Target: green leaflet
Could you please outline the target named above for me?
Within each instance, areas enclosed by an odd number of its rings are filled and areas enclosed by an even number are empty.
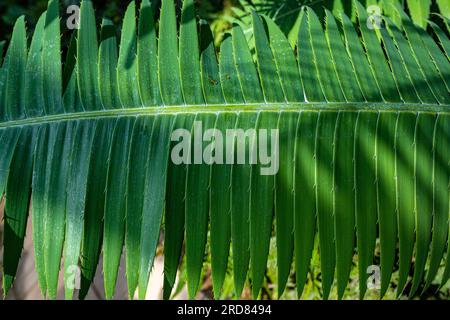
[[[341,13],[341,20],[343,27],[343,32],[345,39],[346,48],[349,55],[364,97],[366,101],[370,102],[379,101],[382,99],[380,91],[378,89],[377,83],[371,70],[367,59],[357,34],[350,19],[345,15]]]
[[[399,247],[399,272],[398,289],[397,294],[400,295],[404,289],[408,278],[414,247],[414,231],[415,227],[414,206],[414,197],[410,197],[414,190],[414,150],[417,115],[413,113],[405,113],[399,115],[396,131],[396,139],[395,144],[396,148],[395,161],[395,170],[397,178],[396,188],[397,196],[397,204]]]
[[[99,84],[99,89],[100,99],[105,109],[116,109],[121,108],[120,98],[118,94],[117,71],[117,62],[118,58],[117,47],[117,41],[115,33],[115,29],[112,22],[107,19],[103,19],[101,30],[101,40],[99,48],[98,66]]]
[[[393,21],[397,26],[401,26],[402,24],[401,18],[400,18],[396,12],[396,11],[395,7],[400,4],[400,5],[405,4],[405,0],[380,0],[379,4],[382,10],[383,15],[387,17]],[[378,0],[374,0],[375,3]]]
[[[203,90],[206,102],[210,104],[221,104],[225,102],[222,90],[221,81],[219,74],[219,68],[215,49],[213,36],[210,28],[208,24],[201,24],[200,28],[200,46],[201,54],[200,58],[201,68],[201,75],[203,87]]]
[[[117,277],[125,234],[126,190],[127,185],[126,180],[128,169],[128,161],[131,136],[135,118],[120,118],[116,124],[112,140],[110,154],[108,160],[109,164],[106,185],[104,216],[103,247],[103,270],[105,281],[105,293],[107,299],[112,299],[114,295],[116,285]]]
[[[171,160],[168,165],[168,174],[166,187],[167,189],[166,193],[165,222],[164,257],[165,255],[164,266],[164,299],[169,299],[174,285],[181,254],[182,246],[184,238],[185,220],[185,196],[187,160],[183,163],[175,163]],[[175,135],[176,130],[186,130],[190,131],[192,127],[194,119],[194,115],[177,116],[174,122],[173,130]],[[178,152],[178,156],[184,157],[189,156],[185,153],[179,154],[180,150],[177,151],[173,148],[181,141],[182,136],[176,136],[171,138],[172,143],[170,147],[171,153],[171,157]]]
[[[432,91],[432,90],[415,58],[414,59],[414,54],[406,39],[401,33],[401,31],[388,20],[388,25],[393,37],[393,39],[398,49],[399,54],[401,55],[405,65],[405,67],[411,80],[412,86],[413,87],[408,90],[409,94],[413,94],[415,90],[421,101],[428,103],[435,103],[436,99]],[[397,80],[401,76],[397,73]],[[403,95],[403,99],[406,101],[406,96]],[[391,65],[395,68],[392,60]],[[385,42],[389,42],[389,40],[384,39]],[[397,67],[401,68],[400,66]]]
[[[369,29],[368,19],[369,19],[366,11],[359,2],[355,1],[356,11],[360,24],[359,24],[363,42],[366,49],[368,60],[383,97],[384,101],[395,102],[401,101],[400,97],[391,72],[384,56],[383,50],[378,41],[377,36],[374,30]],[[376,26],[372,26],[372,28],[376,28]]]
[[[136,32],[136,10],[135,3],[133,0],[127,8],[123,22],[122,32],[119,55],[117,66],[117,74],[118,90],[122,108],[141,107],[142,103],[139,94],[138,86],[136,86],[138,65],[136,54],[137,39]]]
[[[315,139],[319,113],[315,112],[301,112],[297,126],[296,141],[295,176],[294,201],[294,239],[295,261],[295,268],[297,276],[297,288],[298,296],[301,297],[306,281],[313,252],[314,242],[314,237],[316,233],[316,189],[315,174],[316,158]]]
[[[427,20],[430,14],[430,12],[431,0],[406,0],[408,7],[410,13],[415,24],[423,28],[426,28],[427,24]]]
[[[27,116],[37,116],[41,115],[45,104],[42,83],[42,54],[44,31],[44,26],[46,17],[45,12],[39,19],[30,47],[25,73],[25,86],[24,90],[25,94],[25,99],[24,103]]]
[[[333,64],[336,66],[337,76],[344,95],[347,102],[348,101],[360,101],[364,99],[357,80],[355,71],[353,69],[350,58],[344,54],[345,52],[344,44],[341,39],[336,21],[330,12],[326,10],[326,31],[325,35],[330,49],[333,60]]]
[[[278,283],[278,296],[281,296],[285,288],[290,272],[294,250],[294,224],[295,192],[295,170],[296,158],[295,160],[297,135],[296,134],[299,115],[298,113],[284,112],[280,112],[278,123],[278,128],[283,135],[279,137],[280,141],[279,150],[279,161],[285,165],[281,166],[275,180],[276,184],[275,189],[275,213],[276,221],[277,243]]]
[[[7,296],[8,292],[11,287],[16,274],[23,247],[28,217],[29,208],[30,190],[29,186],[31,182],[33,162],[33,156],[36,139],[35,128],[28,127],[27,129],[22,130],[21,135],[15,149],[5,193],[5,205],[4,222],[5,226],[4,233],[3,282],[3,287],[4,295]]]
[[[448,31],[450,28],[450,18],[441,16],[442,21]]]
[[[418,101],[419,99],[412,83],[407,69],[400,52],[396,50],[395,45],[391,38],[387,35],[387,31],[385,29],[381,29],[380,31],[389,59],[391,68],[396,72],[394,77],[400,92],[403,101],[407,102],[411,102]],[[395,26],[393,26],[394,32],[398,32]],[[402,38],[404,36],[400,35],[398,36]]]
[[[45,108],[46,114],[55,114],[63,111],[62,96],[62,82],[61,53],[60,30],[59,1],[57,0],[49,0],[48,5],[45,23],[43,49],[42,56],[43,80]]]
[[[59,272],[65,234],[66,205],[67,197],[66,188],[68,183],[71,161],[70,157],[74,140],[74,134],[75,122],[67,122],[69,123],[51,124],[49,128],[49,144],[47,165],[45,169],[48,179],[44,192],[44,213],[43,217],[44,223],[44,237],[43,241],[44,249],[44,263],[48,298],[52,299],[56,299]]]
[[[177,32],[175,12],[173,1],[169,0],[162,0],[161,15],[161,19],[159,29],[158,55],[159,69],[159,78],[162,98],[164,105],[177,105],[182,104],[183,100],[179,67],[178,58]]]
[[[264,26],[259,16],[255,13],[253,13],[253,25],[255,37],[255,47],[257,58],[259,75],[266,102],[283,102],[285,99],[280,83],[277,68],[269,44],[268,38],[264,31]]]
[[[354,6],[352,5],[352,1],[348,1],[337,0],[333,1],[329,1],[331,2],[326,6],[331,7],[333,13],[337,14],[343,12],[349,14],[354,14]],[[371,2],[375,2],[378,0],[374,0]],[[367,2],[366,0],[362,3]]]
[[[71,300],[73,296],[73,291],[75,288],[75,276],[78,271],[78,265],[83,234],[83,226],[86,197],[89,169],[91,157],[93,141],[96,128],[96,121],[83,121],[76,124],[74,136],[74,143],[69,160],[70,164],[67,188],[66,213],[66,225],[64,253],[64,267],[65,295],[66,299]]]
[[[6,148],[2,148],[2,152],[0,155],[0,195],[3,197],[10,169],[10,166],[15,149],[21,130],[20,128],[16,128],[0,132],[2,134],[0,140],[2,146],[7,146]]]
[[[210,228],[211,264],[213,269],[212,273],[213,281],[214,296],[218,298],[225,278],[228,264],[228,255],[230,250],[231,228],[231,197],[230,193],[231,185],[231,165],[226,164],[226,162],[223,158],[229,145],[229,141],[224,141],[223,137],[212,133],[209,138],[211,142],[209,151],[222,152],[222,159],[211,158],[207,162],[211,164],[210,175],[210,194],[209,198],[210,204]],[[214,41],[211,30],[208,24],[202,23],[200,27],[201,72],[205,98],[207,103],[224,103],[225,101],[222,89],[221,80],[219,74],[219,67],[214,46]],[[218,115],[215,124],[215,130],[219,130],[222,133],[230,128],[234,128],[236,120],[236,115],[232,113]]]
[[[233,270],[235,290],[236,296],[240,296],[244,287],[248,270],[250,258],[250,207],[251,173],[250,156],[245,155],[247,161],[241,160],[241,165],[232,166],[231,206],[231,235],[233,258]],[[250,150],[251,142],[251,134],[247,130],[254,128],[257,120],[257,114],[253,113],[243,113],[238,116],[235,129],[242,129],[239,141],[236,136],[233,142],[236,154],[242,153],[242,150]],[[238,160],[236,156],[235,161]]]
[[[315,179],[316,209],[319,237],[320,259],[322,274],[322,282],[323,298],[328,299],[333,282],[336,263],[335,240],[335,233],[333,220],[334,208],[333,204],[335,195],[333,176],[335,166],[334,149],[335,134],[338,114],[334,112],[319,112],[315,138],[315,154],[316,158],[315,165]]]
[[[312,44],[310,39],[309,24],[309,20],[306,14],[302,10],[300,28],[297,45],[298,55],[304,58],[298,60],[299,68],[305,93],[306,101],[313,102],[324,101],[325,99],[321,86],[319,85],[320,83],[316,67],[316,60],[313,53]]]
[[[448,234],[447,223],[449,202],[445,195],[449,191],[448,178],[448,164],[445,159],[449,158],[447,148],[441,149],[442,137],[448,137],[448,129],[445,124],[445,116],[439,115],[436,120],[433,136],[433,198],[433,230],[430,255],[430,266],[426,278],[426,282],[423,293],[427,290],[436,276],[441,261],[443,257],[445,245]]]
[[[24,17],[22,16],[17,21],[14,27],[11,43],[8,49],[7,56],[7,62],[8,66],[7,68],[6,87],[4,93],[4,105],[6,117],[11,120],[25,117],[24,95],[25,79],[25,74],[27,55],[27,43]]]
[[[250,103],[263,100],[263,93],[261,90],[257,72],[252,60],[250,52],[242,30],[239,26],[233,26],[232,33],[234,59],[238,74],[238,77],[240,81],[240,85],[244,98],[247,103]]]
[[[450,92],[450,68],[448,64],[448,60],[442,52],[438,45],[433,40],[425,31],[420,29],[418,31],[422,38],[423,42],[427,48],[430,56],[433,62],[437,69],[439,76],[447,88],[447,92]]]
[[[188,290],[189,298],[193,299],[197,292],[200,282],[200,277],[202,268],[205,249],[208,225],[208,219],[209,203],[208,190],[210,183],[210,170],[208,165],[204,163],[204,155],[203,151],[207,144],[202,139],[203,132],[213,128],[216,120],[216,116],[212,114],[199,114],[195,118],[191,133],[191,139],[189,143],[188,163],[192,165],[187,167],[186,176],[186,190],[185,215],[186,227],[185,231],[186,243],[186,267],[188,282]]]
[[[429,173],[433,171],[433,159],[434,131],[436,119],[436,115],[431,115],[419,114],[416,126],[415,147],[415,154],[414,158],[415,166],[415,204],[416,234],[415,263],[414,274],[410,296],[413,296],[422,280],[424,274],[425,264],[428,256],[431,239],[432,218],[433,210],[433,180]]]
[[[439,26],[434,23],[430,23],[430,24],[434,31],[438,39],[440,44],[444,51],[444,52],[449,60],[450,55],[450,40]]]
[[[232,165],[225,162],[221,159],[223,164],[215,162],[211,167],[210,207],[210,235],[211,257],[214,297],[218,298],[224,281],[226,276],[231,237],[231,206],[232,174]],[[224,132],[230,128],[234,128],[237,120],[237,115],[233,113],[227,113],[218,115],[214,129]],[[225,155],[226,151],[235,146],[230,146],[228,141],[226,142],[220,137],[215,136],[211,138],[214,150]]]
[[[77,63],[78,83],[81,100],[84,110],[98,110],[103,108],[100,99],[100,94],[97,62],[98,54],[97,31],[95,23],[95,15],[92,3],[90,0],[83,0],[81,4],[80,13],[80,20],[77,41]]]
[[[126,247],[126,271],[129,295],[129,299],[133,299],[135,291],[138,285],[140,262],[141,248],[140,244],[141,238],[141,225],[144,212],[143,208],[145,196],[142,190],[145,190],[145,186],[151,183],[145,175],[146,169],[149,165],[150,149],[154,119],[147,117],[141,117],[136,120],[132,135],[129,159],[129,166],[127,182],[128,190],[127,188],[126,225],[125,245]]]
[[[185,104],[203,104],[204,102],[201,86],[200,69],[200,58],[198,41],[197,24],[195,13],[194,0],[185,0],[183,3],[181,18],[179,48],[179,60],[181,79],[182,88]]]
[[[332,63],[332,59],[329,50],[322,50],[328,46],[320,23],[316,14],[309,8],[306,13],[308,21],[310,39],[312,48],[313,60],[316,61],[316,65],[319,81],[321,84],[326,101],[343,101],[345,100],[334,65]]]
[[[438,146],[449,138],[449,127],[448,116],[441,118],[440,116],[437,121],[438,125],[437,127],[439,131],[444,133],[441,135],[436,135],[436,144],[435,146],[437,151]],[[446,263],[444,272],[441,283],[441,286],[443,286],[447,283],[450,278],[450,249],[447,248]],[[445,207],[446,198],[444,197],[444,205],[443,209],[447,212],[447,207]],[[435,181],[435,187],[439,187],[438,181]],[[448,161],[446,167],[449,171],[449,166]],[[445,177],[442,178],[445,184]],[[448,240],[450,240],[450,232],[449,236]],[[439,206],[437,210],[439,210]],[[448,173],[447,176],[448,178]]]
[[[263,17],[267,27],[268,36],[270,40],[270,46],[272,50],[273,58],[274,59],[286,101],[304,101],[304,94],[302,88],[300,76],[296,63],[295,55],[294,55],[289,43],[285,36],[274,22],[266,17]]]
[[[138,67],[137,69],[139,81],[140,96],[144,106],[161,105],[161,96],[159,87],[157,70],[158,70],[156,31],[154,20],[154,13],[149,0],[144,0],[141,4],[139,21],[137,45],[137,53]],[[116,48],[116,44],[112,47]]]
[[[355,169],[355,192],[356,230],[358,261],[358,268],[360,287],[360,299],[364,298],[367,288],[367,279],[372,270],[368,269],[373,263],[374,254],[377,229],[377,225],[376,168],[377,155],[376,142],[376,132],[379,113],[370,113],[358,112],[355,128],[355,143],[354,147]]]
[[[244,102],[243,96],[241,90],[235,90],[235,88],[240,86],[237,70],[234,61],[232,41],[232,37],[228,36],[224,40],[221,46],[220,53],[220,61],[219,65],[222,88],[225,100],[229,104],[235,103],[238,104]]]
[[[74,74],[76,74],[76,66],[77,44],[77,30],[74,30],[71,34],[69,45],[67,50],[66,57],[64,64],[63,73],[63,89],[64,95],[67,95],[67,88]],[[40,45],[40,51],[42,48],[42,42]],[[72,108],[71,110],[66,111],[71,112],[74,110]],[[30,55],[31,53],[31,47],[30,49]],[[45,15],[43,13],[42,17]]]
[[[250,252],[251,258],[250,263],[252,287],[252,293],[255,300],[259,295],[266,270],[267,259],[269,252],[269,247],[272,228],[272,223],[274,207],[274,198],[275,180],[273,174],[278,172],[277,168],[266,168],[262,166],[269,154],[274,154],[278,157],[279,148],[278,143],[278,133],[273,133],[277,131],[278,119],[278,113],[258,113],[255,138],[250,144],[250,152],[255,152],[251,155],[255,156],[258,150],[258,164],[251,167],[251,184],[250,207]],[[266,150],[266,155],[261,151]],[[267,133],[261,130],[263,129],[268,131]]]
[[[393,270],[395,259],[395,246],[397,235],[396,198],[395,167],[391,164],[395,162],[395,154],[391,146],[395,144],[395,130],[399,115],[398,113],[380,113],[377,124],[376,143],[376,168],[378,220],[380,237],[381,296],[384,296],[389,286]]]
[[[96,161],[90,161],[89,175],[86,195],[86,200],[84,220],[84,228],[81,253],[81,276],[79,297],[84,300],[95,275],[102,247],[105,199],[105,187],[107,178],[108,162],[113,130],[115,126],[115,119],[104,119],[98,121],[93,141],[91,159],[96,159]]]
[[[73,32],[71,38],[69,48],[67,54],[64,70],[63,78],[65,91],[64,92],[63,99],[64,107],[67,112],[81,112],[83,108],[78,88],[77,74],[76,67],[76,50],[77,52],[76,36],[77,32]]]
[[[357,117],[357,113],[339,113],[336,126],[334,156],[335,165],[334,170],[334,203],[335,235],[342,235],[335,238],[336,252],[336,270],[338,293],[338,298],[342,300],[350,275],[355,238],[353,230],[355,229],[355,200],[354,185],[355,177],[354,162],[355,126]]]
[[[442,0],[436,0],[437,3],[442,15],[447,18],[450,18],[450,4],[448,1]]]
[[[431,89],[436,99],[439,103],[443,103],[448,100],[449,92],[445,84],[440,76],[436,75],[436,69],[428,52],[428,50],[417,28],[412,23],[410,19],[406,15],[401,8],[396,8],[402,18],[405,33],[408,39],[410,46],[425,77],[425,81]]]
[[[128,173],[128,187],[126,229],[126,248],[127,278],[130,299],[134,297],[134,292],[139,282],[139,295],[141,299],[145,298],[148,280],[159,236],[159,229],[162,217],[165,194],[165,189],[159,188],[160,185],[165,183],[168,157],[168,143],[172,120],[170,117],[158,117],[154,118],[142,117],[137,120],[133,131],[132,146],[130,152],[130,169]],[[143,194],[139,190],[144,190]]]
[[[160,236],[160,228],[164,208],[166,192],[165,188],[159,188],[166,184],[169,155],[170,136],[173,126],[173,119],[170,117],[156,116],[154,121],[151,144],[149,151],[148,167],[146,171],[147,184],[144,190],[144,200],[140,242],[141,244],[141,253],[139,277],[139,293],[140,299],[144,299],[147,289],[150,273],[156,253],[156,249]]]
[[[35,267],[38,278],[39,287],[43,296],[45,297],[47,292],[47,286],[45,266],[44,240],[46,205],[46,187],[49,182],[49,175],[46,169],[51,158],[48,154],[53,149],[49,147],[49,124],[40,128],[35,152],[34,161],[32,186],[32,196],[31,200],[32,204],[32,222],[34,249],[35,261]]]

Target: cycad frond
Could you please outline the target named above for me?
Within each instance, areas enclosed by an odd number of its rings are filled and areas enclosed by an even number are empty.
[[[82,1],[80,27],[73,39],[63,74],[61,61],[58,0],[50,0],[48,9],[36,29],[30,49],[27,45],[24,18],[18,19],[0,74],[0,194],[5,193],[4,288],[7,294],[15,277],[24,239],[30,197],[37,272],[43,295],[55,298],[61,260],[63,256],[67,299],[73,297],[73,268],[81,264],[82,284],[80,297],[86,296],[102,250],[106,297],[113,298],[122,249],[125,244],[127,276],[131,298],[138,286],[143,299],[164,219],[165,295],[170,297],[184,241],[189,294],[194,297],[199,285],[209,228],[214,288],[218,293],[224,281],[231,242],[235,290],[239,297],[249,274],[255,299],[259,295],[266,267],[274,219],[277,244],[280,294],[285,286],[294,259],[298,292],[302,294],[317,234],[319,241],[323,295],[327,298],[336,277],[339,298],[344,294],[356,248],[362,298],[366,292],[367,268],[373,264],[376,237],[380,239],[382,296],[387,291],[396,260],[400,265],[399,294],[403,290],[414,259],[413,295],[425,277],[427,287],[434,279],[441,262],[447,261],[442,283],[450,278],[449,222],[450,88],[449,38],[437,24],[431,24],[439,43],[425,31],[416,27],[399,6],[396,10],[403,23],[400,28],[388,19],[374,25],[364,7],[355,1],[357,26],[342,12],[337,17],[325,10],[325,28],[312,8],[301,9],[295,52],[283,33],[269,17],[252,14],[256,56],[255,63],[241,27],[235,25],[216,53],[209,27],[201,23],[199,35],[192,0],[183,1],[179,38],[173,0],[162,0],[158,39],[150,1],[143,0],[137,25],[135,18],[135,5],[132,1],[124,17],[119,51],[111,22],[105,19],[98,34],[92,1]],[[196,133],[207,129],[277,130],[280,139],[268,145],[277,152],[279,167],[275,175],[260,175],[264,163],[211,163],[194,157],[200,149],[230,147],[214,138],[197,140]],[[174,131],[192,133],[186,162],[176,163],[171,157],[182,136],[173,136]],[[241,148],[235,136],[231,141],[231,148]],[[246,150],[255,146],[246,139]]]

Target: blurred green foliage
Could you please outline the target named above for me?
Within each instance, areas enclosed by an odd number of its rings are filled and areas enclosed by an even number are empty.
[[[26,17],[28,32],[32,33],[40,15],[46,10],[48,0],[1,0],[0,3],[0,40],[8,40],[10,39],[14,24],[17,18],[23,15]],[[228,22],[221,18],[226,14],[230,14],[229,9],[236,4],[237,0],[197,0],[198,11],[200,18],[207,20],[211,23],[213,30],[217,33],[228,28]],[[129,1],[119,0],[94,0],[94,5],[97,12],[97,17],[101,17],[105,16],[111,19],[116,25],[120,24]],[[66,8],[72,5],[79,5],[80,0],[61,0],[61,14],[63,18],[70,15],[66,13]],[[138,7],[140,4],[140,0],[136,1]],[[180,0],[174,0],[180,2]]]
[[[298,13],[302,5],[310,6],[319,13],[323,12],[321,8],[327,8],[334,12],[342,10],[352,17],[351,0],[195,0],[199,18],[208,21],[214,33],[218,45],[225,32],[230,29],[231,24],[237,22],[245,29],[249,27],[249,21],[251,17],[251,11],[255,10],[260,13],[267,15],[274,19],[283,31],[291,38],[290,32],[295,36],[295,30]],[[28,32],[30,37],[39,17],[46,9],[48,0],[0,0],[0,41],[4,40],[9,41],[16,19],[22,15],[26,17]],[[108,17],[119,27],[129,1],[121,0],[93,0],[97,18]],[[71,15],[66,10],[71,5],[79,5],[81,0],[60,0],[62,22]],[[409,11],[404,0],[358,0],[364,5],[376,4],[383,8],[383,2],[396,1],[404,4],[405,9]],[[430,8],[431,12],[440,12],[436,0],[434,0]],[[432,15],[431,19],[438,23],[440,19]],[[64,25],[61,30],[63,34],[68,32]],[[174,0],[181,9],[181,0]],[[151,0],[157,6],[161,0]],[[141,0],[136,0],[137,7],[139,8]],[[247,36],[251,37],[251,32],[246,32]],[[389,12],[384,13],[389,16]]]

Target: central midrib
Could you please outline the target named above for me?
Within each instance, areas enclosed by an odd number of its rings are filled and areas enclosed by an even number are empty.
[[[202,105],[190,105],[149,107],[85,111],[73,113],[66,113],[29,118],[4,122],[0,123],[0,129],[19,126],[38,125],[54,122],[77,120],[82,120],[97,119],[128,116],[151,115],[164,115],[209,113],[248,112],[297,112],[304,111],[317,112],[326,111],[357,112],[361,111],[368,112],[416,112],[450,114],[450,105],[425,104],[387,103],[348,102],[342,103],[325,103],[276,103],[238,104]]]

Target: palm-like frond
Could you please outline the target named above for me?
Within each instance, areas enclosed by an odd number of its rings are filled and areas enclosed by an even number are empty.
[[[55,298],[61,260],[63,256],[67,299],[73,297],[73,267],[81,265],[82,279],[80,297],[86,296],[102,250],[106,297],[113,297],[122,249],[124,245],[130,298],[138,287],[140,296],[144,298],[160,232],[164,220],[165,296],[170,297],[184,242],[189,293],[192,298],[198,289],[209,228],[215,292],[219,292],[225,277],[231,242],[235,291],[240,296],[249,273],[255,298],[259,294],[265,272],[273,221],[277,239],[280,294],[285,286],[294,259],[298,292],[302,294],[317,234],[319,241],[323,292],[326,299],[336,277],[339,298],[345,293],[355,249],[358,255],[361,297],[365,296],[368,268],[373,262],[376,238],[380,238],[382,295],[386,292],[396,260],[400,267],[399,294],[404,289],[413,260],[414,266],[411,295],[425,279],[427,287],[435,278],[440,264],[446,262],[442,284],[450,278],[449,234],[450,86],[449,37],[435,24],[431,25],[439,41],[412,23],[399,6],[396,10],[402,21],[401,29],[387,18],[380,29],[371,28],[365,8],[355,1],[357,26],[342,12],[336,18],[327,10],[324,29],[313,9],[301,9],[295,55],[285,35],[271,19],[253,13],[252,22],[257,60],[255,64],[242,30],[237,24],[223,42],[217,58],[209,26],[201,24],[199,34],[192,0],[184,0],[178,37],[174,1],[162,0],[158,39],[150,1],[143,0],[137,26],[135,22],[135,5],[132,1],[124,17],[119,51],[111,21],[103,20],[98,42],[92,1],[82,1],[80,23],[62,72],[58,0],[52,0],[36,29],[29,49],[27,43],[24,18],[17,21],[0,74],[0,193],[5,193],[4,288],[7,293],[14,280],[23,244],[29,204],[31,208],[37,272],[43,295]],[[198,122],[206,129],[279,129],[279,171],[276,176],[259,175],[261,164],[176,164],[169,158],[177,141],[171,141],[172,132],[183,128],[195,133]],[[188,146],[202,149],[211,143],[193,139]]]

